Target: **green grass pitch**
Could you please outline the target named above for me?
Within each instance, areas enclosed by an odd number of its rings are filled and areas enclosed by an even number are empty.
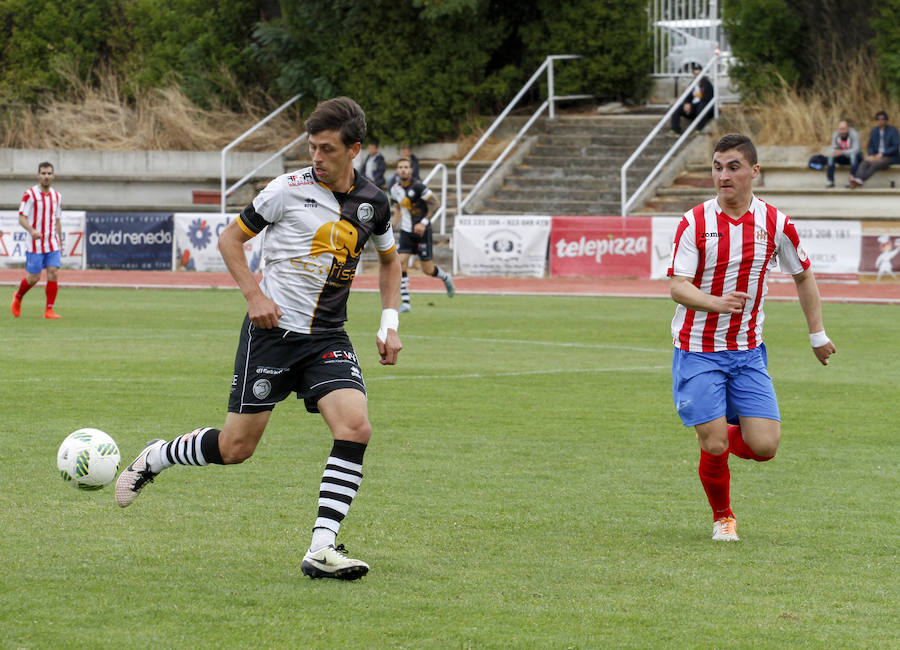
[[[826,304],[826,325],[839,350],[828,368],[817,365],[797,303],[768,303],[765,339],[784,421],[778,458],[764,465],[732,458],[732,496],[742,542],[712,543],[710,511],[697,476],[698,449],[693,431],[681,426],[671,402],[669,325],[675,304],[659,299],[413,295],[414,312],[401,318],[402,354],[397,367],[380,367],[374,341],[380,310],[377,294],[356,293],[351,297],[349,329],[367,378],[374,435],[365,461],[365,480],[338,539],[373,568],[361,582],[311,581],[300,574],[330,437],[324,423],[292,398],[277,407],[255,456],[237,467],[172,468],[125,511],[114,505],[112,487],[88,494],[65,486],[54,469],[57,446],[68,433],[83,426],[98,427],[116,438],[126,465],[151,437],[170,438],[200,426],[222,425],[244,303],[237,291],[62,290],[56,323],[40,319],[42,295],[26,298],[21,319],[0,318],[0,648],[91,647],[425,648],[898,647],[898,568],[897,338],[898,306]]]

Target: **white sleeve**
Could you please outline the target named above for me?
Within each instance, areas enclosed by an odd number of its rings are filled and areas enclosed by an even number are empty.
[[[253,199],[252,204],[255,211],[265,219],[268,223],[275,223],[281,219],[283,212],[284,196],[283,177],[280,176],[273,180]]]
[[[699,255],[696,243],[696,223],[683,216],[682,221],[677,230],[673,246],[672,255],[669,266],[669,276],[680,276],[693,278],[696,274],[699,260]]]
[[[776,237],[776,254],[781,271],[790,275],[796,275],[809,268],[811,264],[807,254],[801,245],[795,226],[790,220],[786,218],[783,230]]]
[[[376,248],[379,252],[388,252],[395,247],[395,241],[392,229],[388,228],[386,232],[382,234],[372,234],[372,240],[374,241]]]

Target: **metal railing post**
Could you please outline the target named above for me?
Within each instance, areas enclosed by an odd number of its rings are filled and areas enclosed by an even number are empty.
[[[462,214],[464,207],[484,184],[490,175],[500,164],[508,152],[519,142],[525,131],[549,105],[551,118],[555,117],[554,105],[556,101],[593,98],[593,95],[581,95],[555,96],[552,68],[553,61],[559,59],[579,59],[582,55],[552,55],[547,57],[535,72],[482,136],[457,165],[455,171],[456,175],[457,215]],[[546,68],[548,72],[548,97],[526,123],[526,127],[519,131],[512,141],[477,183],[468,195],[464,199],[462,188],[462,173],[465,166],[493,132],[512,110],[521,98],[542,74]]]
[[[222,149],[220,164],[220,214],[225,215],[226,195],[232,192],[256,172],[282,153],[292,146],[306,135],[305,133],[261,164],[246,175],[239,181],[226,189],[226,158],[228,151],[248,137],[266,123],[282,112],[301,97],[302,92],[293,97],[230,143]]]
[[[555,109],[554,86],[554,67],[552,58],[549,58],[549,64],[547,70],[548,91],[549,109],[549,120],[555,120]]]
[[[439,171],[441,172],[441,206],[431,219],[432,223],[440,220],[440,234],[446,234],[446,226],[447,198],[448,172],[446,165],[443,163],[438,163],[431,171],[422,182],[426,187],[432,177]]]
[[[632,204],[640,194],[649,184],[672,155],[697,127],[702,118],[712,110],[717,110],[720,99],[718,91],[714,90],[713,100],[692,121],[655,167],[647,176],[635,192],[629,196],[627,190],[627,170],[658,133],[669,121],[672,115],[686,99],[711,67],[718,64],[718,52],[706,64],[699,73],[678,98],[644,140],[636,149],[622,166],[620,172],[620,194],[621,216],[625,218]]]

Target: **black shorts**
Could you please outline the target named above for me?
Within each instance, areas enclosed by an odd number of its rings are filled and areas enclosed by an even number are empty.
[[[432,258],[433,249],[432,238],[432,229],[428,225],[424,235],[420,237],[411,232],[401,231],[399,240],[398,253],[417,255],[421,261],[430,261]]]
[[[357,358],[348,336],[343,330],[325,334],[300,334],[279,328],[263,329],[255,327],[245,315],[235,360],[233,381],[228,404],[228,413],[256,413],[274,409],[276,403],[283,400],[292,392],[296,392],[298,398],[303,398],[307,410],[312,413],[318,413],[317,401],[336,389],[353,388],[366,394],[365,385]]]

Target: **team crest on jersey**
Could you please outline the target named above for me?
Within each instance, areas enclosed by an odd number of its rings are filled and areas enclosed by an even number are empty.
[[[367,222],[374,217],[374,208],[371,204],[367,203],[363,203],[358,207],[357,212],[357,217],[360,222]]]
[[[757,228],[755,231],[755,239],[760,242],[764,242],[768,240],[768,235],[767,231],[763,229]]]

